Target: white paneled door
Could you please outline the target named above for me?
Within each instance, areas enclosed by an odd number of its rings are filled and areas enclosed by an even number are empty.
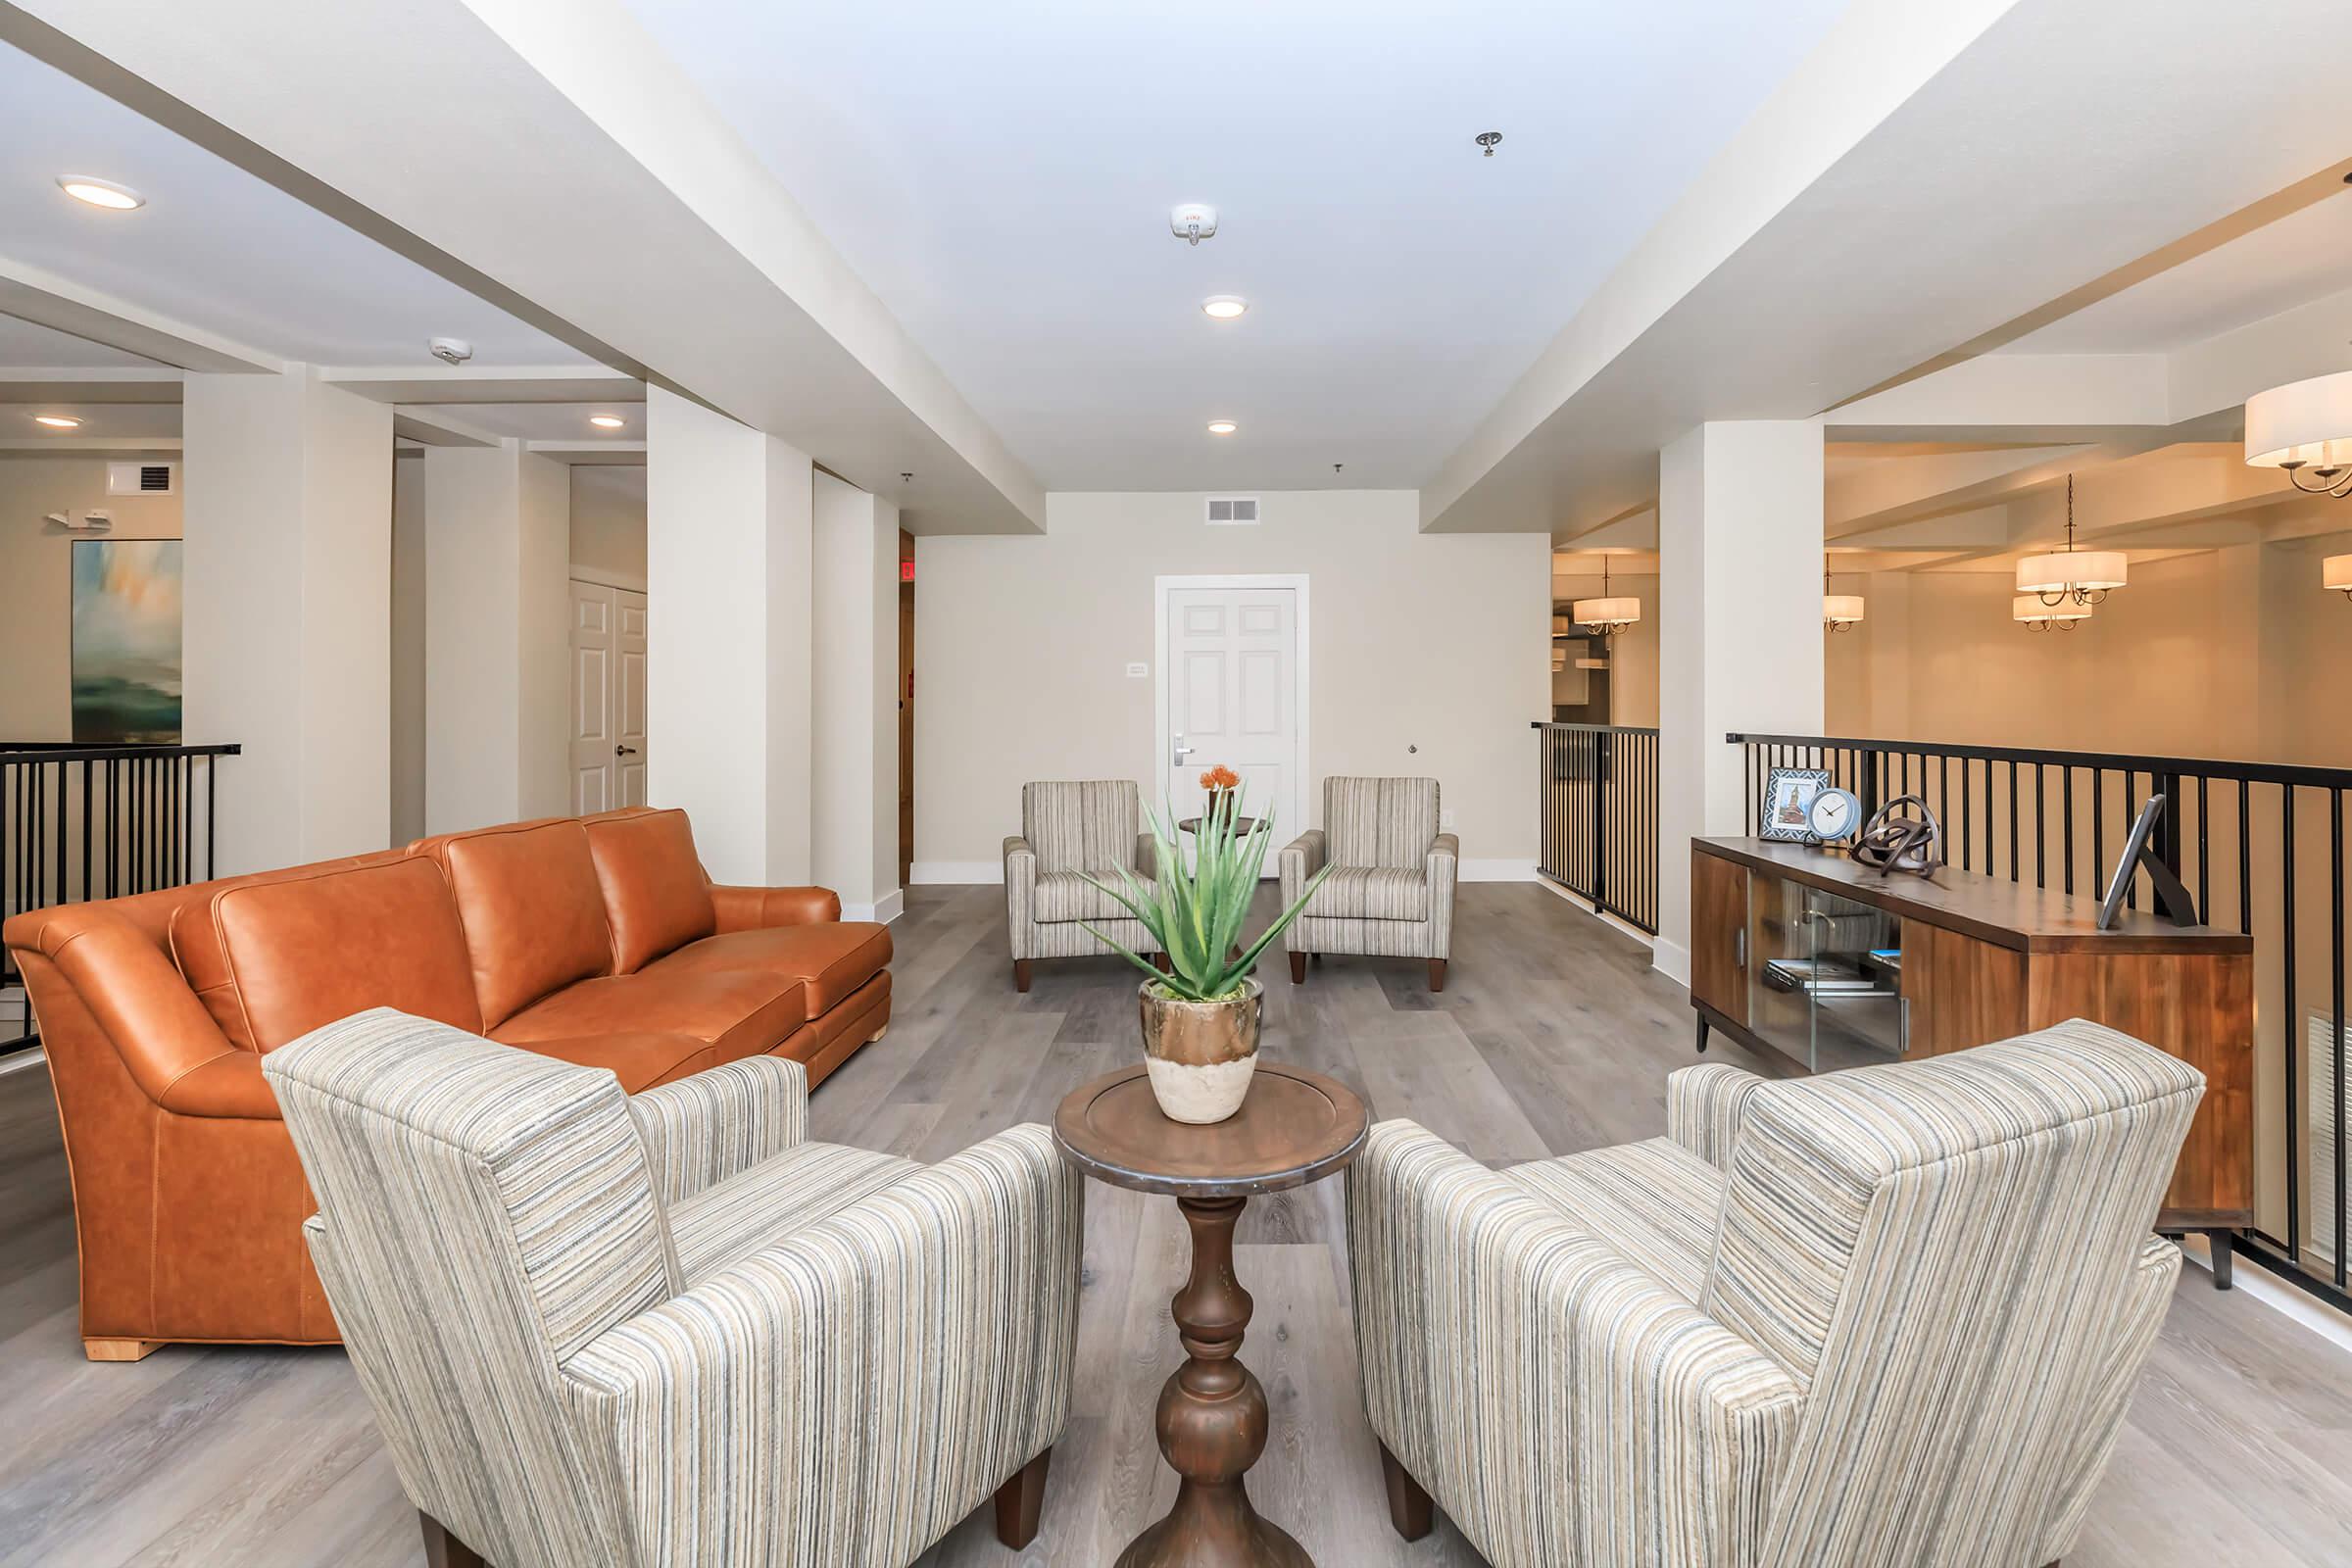
[[[645,803],[646,665],[647,599],[645,593],[576,580],[571,582],[572,755],[572,809],[582,814]]]
[[[1180,816],[1199,812],[1204,799],[1199,775],[1220,762],[1243,777],[1249,809],[1255,815],[1271,808],[1277,818],[1277,842],[1287,842],[1305,824],[1300,814],[1304,784],[1300,590],[1294,587],[1170,587],[1164,590],[1161,712],[1166,724],[1161,736],[1164,796]]]

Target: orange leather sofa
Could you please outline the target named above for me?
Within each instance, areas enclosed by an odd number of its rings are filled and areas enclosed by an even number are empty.
[[[632,808],[592,817],[548,819],[429,838],[398,851],[21,914],[0,930],[23,971],[50,1062],[74,1186],[85,1348],[93,1359],[134,1360],[164,1342],[337,1344],[338,1333],[301,1242],[300,1225],[315,1206],[260,1065],[261,1054],[356,1010],[385,1005],[584,1065],[611,1068],[630,1093],[761,1052],[805,1062],[811,1086],[888,1026],[892,945],[886,926],[839,920],[839,898],[823,888],[736,888],[709,882],[682,811]]]

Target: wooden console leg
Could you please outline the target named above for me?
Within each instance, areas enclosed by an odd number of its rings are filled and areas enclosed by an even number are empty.
[[[427,1568],[488,1568],[484,1558],[454,1536],[436,1519],[419,1511],[418,1517],[424,1541]]]
[[[1302,952],[1293,951],[1288,955],[1292,983],[1296,985],[1302,984],[1305,978],[1308,955]]]
[[[167,1342],[152,1340],[114,1338],[84,1338],[85,1358],[94,1362],[137,1362],[159,1348]]]
[[[1429,982],[1430,990],[1434,993],[1443,993],[1445,986],[1447,964],[1447,960],[1443,958],[1433,958],[1428,960]]]
[[[1406,1541],[1417,1541],[1429,1535],[1434,1527],[1434,1502],[1431,1496],[1411,1476],[1383,1443],[1380,1447],[1386,1489],[1393,1525],[1397,1534]]]
[[[1013,959],[1013,975],[1016,991],[1025,995],[1030,990],[1032,971],[1032,959]]]
[[[2211,1267],[2215,1290],[2225,1291],[2232,1289],[2232,1234],[2224,1228],[2206,1232],[2210,1248]]]
[[[999,1488],[995,1494],[995,1520],[997,1537],[1004,1546],[1018,1550],[1029,1545],[1038,1534],[1052,1447],[1047,1447]]]
[[[1702,1014],[1696,1017],[1696,1051],[1703,1053],[1708,1049],[1710,1026],[1708,1019]]]

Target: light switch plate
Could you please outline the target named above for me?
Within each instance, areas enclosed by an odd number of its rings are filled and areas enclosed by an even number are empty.
[[[1127,676],[1131,678],[1149,678],[1150,667],[1147,662],[1129,662],[1125,667]]]

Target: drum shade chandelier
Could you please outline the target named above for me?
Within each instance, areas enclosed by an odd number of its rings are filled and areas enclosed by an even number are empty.
[[[2028,557],[2016,567],[2016,586],[2018,594],[2036,596],[2045,607],[2055,608],[2065,603],[2087,608],[2104,600],[2110,590],[2126,585],[2128,570],[2126,557],[2121,551],[2077,551],[2074,507],[2074,478],[2070,473],[2067,484],[2066,549]]]

